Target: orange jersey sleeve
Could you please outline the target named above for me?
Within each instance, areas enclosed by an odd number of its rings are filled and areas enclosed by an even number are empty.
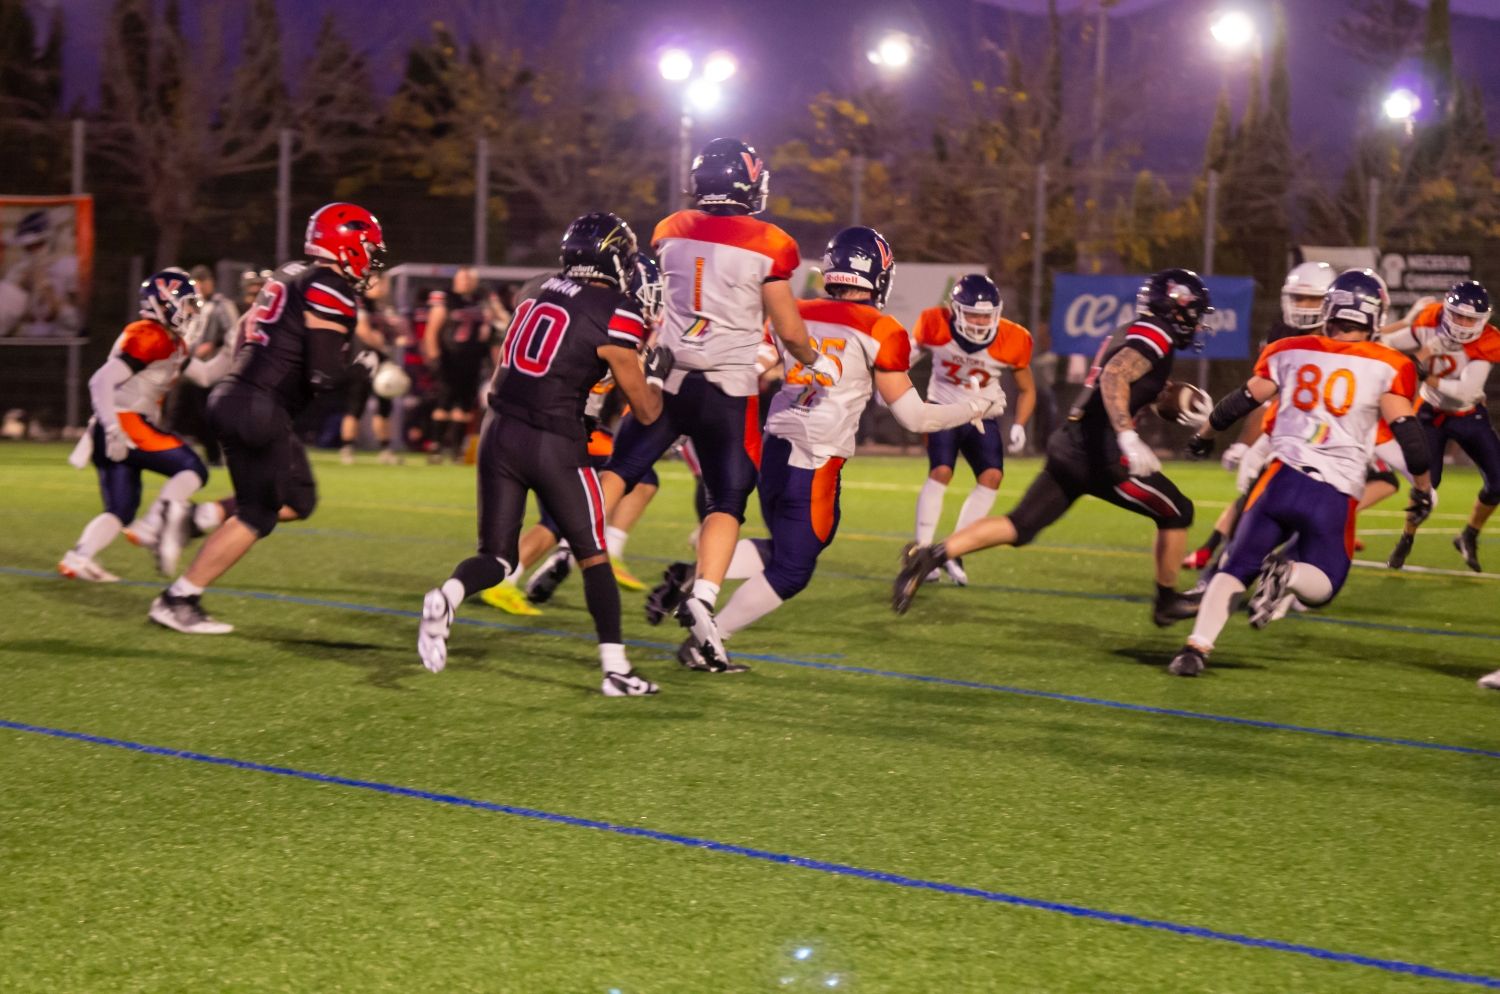
[[[1428,305],[1415,315],[1412,322],[1414,327],[1423,327],[1434,328],[1438,327],[1441,321],[1443,307],[1442,303],[1433,303]]]
[[[800,254],[795,240],[781,228],[750,216],[729,216],[713,215],[693,210],[683,210],[670,215],[659,223],[653,231],[652,246],[659,250],[662,241],[669,238],[683,238],[734,246],[766,256],[771,262],[769,278],[790,279],[800,263]]]
[[[868,332],[880,345],[873,365],[877,371],[888,372],[905,372],[910,369],[911,359],[911,341],[906,331],[898,321],[888,315],[882,315]]]
[[[988,352],[995,360],[1015,368],[1025,368],[1029,366],[1033,348],[1032,338],[1028,330],[1020,324],[1001,318],[996,337],[989,347]]]
[[[929,347],[941,346],[951,341],[951,333],[947,321],[947,310],[942,307],[931,307],[920,312],[915,331],[916,344]]]
[[[1493,363],[1500,363],[1500,332],[1492,325],[1488,325],[1476,340],[1465,345],[1464,350],[1470,359],[1485,361]]]
[[[147,364],[169,358],[177,351],[177,340],[158,322],[147,320],[140,320],[127,325],[122,335],[121,352],[126,355],[142,363]]]

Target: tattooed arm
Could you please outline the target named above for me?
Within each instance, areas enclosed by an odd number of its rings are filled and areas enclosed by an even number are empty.
[[[1134,420],[1129,410],[1131,385],[1150,371],[1152,363],[1144,354],[1132,348],[1121,348],[1107,363],[1100,376],[1099,389],[1106,414],[1113,429],[1117,433],[1134,430]]]

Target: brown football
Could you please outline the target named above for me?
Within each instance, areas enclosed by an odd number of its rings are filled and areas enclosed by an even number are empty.
[[[1191,383],[1168,381],[1154,404],[1154,410],[1162,419],[1187,426],[1194,427],[1201,424],[1213,407],[1212,400],[1206,392]]]

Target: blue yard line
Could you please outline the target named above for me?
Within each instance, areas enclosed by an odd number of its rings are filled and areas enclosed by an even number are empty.
[[[0,719],[0,728],[165,757],[374,792],[636,838],[872,882],[1060,914],[1075,918],[1145,929],[1250,948],[1300,955],[1330,962],[1500,990],[1500,977],[1458,972],[1417,963],[1337,951],[1306,944],[1271,939],[980,888],[930,880],[692,836],[373,781],[362,780]]]
[[[1077,704],[1152,715],[1190,719],[1384,745],[1454,753],[1500,760],[1500,750],[1494,750],[1405,738],[1360,733],[1182,709],[1161,707],[1073,694],[953,678],[778,655],[736,652],[736,658],[799,668],[899,680]],[[419,611],[261,591],[214,588],[214,595],[236,597],[405,618],[420,619]],[[518,633],[591,641],[595,638],[586,632],[555,629],[468,617],[456,617],[455,624]],[[675,643],[640,640],[626,640],[631,647],[673,652],[678,648]],[[57,579],[52,572],[0,566],[0,574]],[[160,584],[144,581],[120,581],[119,585],[157,589]]]

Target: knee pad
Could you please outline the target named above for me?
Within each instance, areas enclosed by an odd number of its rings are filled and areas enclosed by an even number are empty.
[[[1487,488],[1480,491],[1478,497],[1478,501],[1486,506],[1493,507],[1500,505],[1500,490],[1492,490]]]
[[[1367,472],[1366,480],[1367,484],[1378,482],[1385,483],[1395,488],[1399,489],[1399,482],[1397,474],[1389,468],[1381,470]]]
[[[636,485],[642,485],[660,488],[660,479],[653,465],[637,482]]]
[[[290,508],[297,514],[298,520],[305,520],[309,518],[317,506],[318,500],[316,487],[311,484],[307,485],[294,487],[285,499],[285,505]]]
[[[1195,515],[1195,509],[1191,501],[1187,501],[1185,507],[1179,508],[1179,513],[1175,516],[1158,521],[1157,526],[1158,530],[1187,529],[1192,525]]]
[[[789,600],[808,586],[814,573],[815,561],[803,563],[790,563],[773,561],[769,563],[764,575],[769,587],[784,601]]]
[[[723,513],[731,515],[743,525],[745,518],[745,514],[749,494],[744,492],[729,493],[721,497],[708,492],[705,504],[705,518],[708,513]]]
[[[265,508],[242,503],[236,508],[234,516],[253,531],[261,538],[268,536],[276,527],[278,522],[279,508]]]

